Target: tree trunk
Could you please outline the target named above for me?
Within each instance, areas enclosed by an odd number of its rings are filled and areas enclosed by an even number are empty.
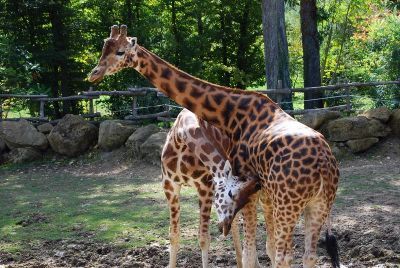
[[[228,54],[227,50],[228,50],[227,46],[228,40],[227,42],[226,27],[226,17],[223,11],[222,10],[220,14],[221,36],[221,46],[222,44],[221,50],[222,48],[221,54],[222,58],[222,62],[224,66],[228,66]],[[230,76],[228,72],[224,70],[222,70],[222,84],[226,86],[229,86],[230,82]]]
[[[130,0],[125,0],[124,5],[124,24],[126,24],[128,28],[132,30],[134,23],[133,18],[132,5],[132,1]]]
[[[302,34],[303,60],[304,83],[304,87],[312,87],[321,85],[320,60],[320,50],[317,26],[317,11],[316,0],[301,0],[300,5],[301,30]],[[323,102],[320,98],[324,95],[322,91],[308,91],[304,93],[304,109],[321,108],[323,107]],[[312,99],[318,99],[320,100],[307,101]]]
[[[248,46],[248,32],[249,20],[250,4],[250,0],[247,0],[241,17],[240,20],[240,35],[238,40],[237,53],[237,67],[239,71],[245,72],[246,68],[246,53]],[[245,84],[245,83],[242,78],[242,81],[237,82],[236,87],[244,89],[246,85]]]
[[[262,19],[264,43],[265,59],[266,72],[267,88],[274,89],[278,88],[278,80],[282,80],[282,88],[291,88],[291,85],[289,71],[289,62],[288,47],[285,23],[284,0],[262,0]],[[284,104],[280,105],[285,109],[293,109],[291,93],[285,95],[281,95],[281,100]],[[277,100],[277,96],[272,95],[273,100]]]
[[[52,29],[52,40],[54,48],[53,57],[54,69],[53,67],[54,72],[58,72],[61,92],[62,96],[69,96],[73,93],[71,89],[70,84],[71,78],[67,52],[68,48],[68,40],[66,28],[63,18],[65,18],[64,9],[65,7],[60,3],[54,2],[49,4],[49,16]],[[66,101],[63,104],[63,113],[65,114],[74,112],[73,106],[72,102]],[[52,92],[55,92],[54,88]]]
[[[174,36],[175,42],[175,61],[174,63],[179,66],[180,64],[180,54],[181,56],[180,48],[182,41],[182,39],[179,32],[177,24],[177,13],[176,4],[175,0],[172,0],[171,3],[171,20],[172,32]]]

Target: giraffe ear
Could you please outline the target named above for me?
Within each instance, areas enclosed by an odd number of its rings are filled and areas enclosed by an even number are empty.
[[[130,41],[132,47],[134,47],[137,43],[137,38],[136,37],[132,37]]]
[[[225,162],[224,169],[224,175],[225,173],[227,177],[230,178],[232,175],[232,168],[230,162],[228,160]]]

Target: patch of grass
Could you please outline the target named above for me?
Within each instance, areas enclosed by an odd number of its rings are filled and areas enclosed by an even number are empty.
[[[337,197],[335,203],[340,206],[344,206],[349,205],[349,201],[348,197],[356,197],[365,194],[370,195],[372,190],[377,193],[381,193],[394,189],[390,182],[391,177],[386,177],[381,175],[381,179],[375,179],[371,180],[367,175],[363,174],[352,173],[347,175],[340,178],[339,187],[337,193]],[[357,198],[352,201],[358,202]],[[374,174],[369,174],[370,176]]]
[[[37,168],[38,164],[10,165],[1,168],[0,193],[0,251],[15,252],[25,249],[31,244],[45,240],[68,239],[84,239],[89,236],[96,240],[108,242],[123,247],[140,247],[156,242],[160,244],[168,244],[169,220],[169,212],[167,203],[159,180],[140,177],[82,176],[75,175],[68,169],[68,164],[62,163],[57,169],[45,170],[53,165],[49,162],[43,164],[44,168]],[[197,193],[192,188],[183,187],[181,193],[181,238],[182,244],[197,244],[198,212]],[[212,233],[218,233],[216,224],[212,224]],[[34,221],[38,214],[42,220]],[[24,226],[21,222],[29,223]]]

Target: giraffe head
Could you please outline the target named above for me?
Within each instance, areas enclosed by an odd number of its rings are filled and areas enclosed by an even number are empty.
[[[111,32],[110,37],[104,40],[104,45],[102,50],[102,54],[99,61],[98,65],[94,68],[88,78],[89,82],[98,82],[102,80],[105,75],[110,75],[115,73],[124,68],[129,67],[135,67],[138,61],[136,53],[137,49],[137,37],[127,37],[127,26],[122,24],[120,28],[116,25],[111,27]]]
[[[237,212],[247,204],[251,195],[257,192],[261,187],[257,180],[249,176],[241,177],[240,179],[232,174],[232,168],[228,160],[227,162],[226,160],[224,168],[224,175],[219,178],[214,178],[215,190],[215,199],[214,203],[216,208],[219,223],[218,224],[220,230],[226,237],[230,230],[232,222]]]

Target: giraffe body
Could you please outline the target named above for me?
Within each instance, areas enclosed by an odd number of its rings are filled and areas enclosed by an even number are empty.
[[[136,43],[136,38],[126,38],[126,27],[121,27],[120,35],[112,31],[110,38],[106,40],[98,66],[93,71],[89,80],[98,82],[105,75],[112,74],[125,67],[132,67],[152,82],[158,89],[178,103],[217,128],[229,139],[230,145],[227,151],[227,158],[232,162],[233,173],[243,179],[249,174],[262,184],[262,190],[259,195],[264,209],[268,235],[267,252],[275,268],[282,267],[290,267],[292,256],[292,236],[294,226],[301,214],[305,213],[305,253],[303,259],[304,267],[314,267],[316,259],[316,245],[320,231],[330,212],[336,193],[339,177],[338,167],[329,147],[323,136],[317,132],[294,120],[265,95],[216,85],[194,77],[178,69]],[[237,203],[247,203],[242,210],[244,217],[244,229],[246,238],[244,246],[243,263],[245,267],[253,267],[255,251],[256,209],[254,205],[257,201],[257,195],[243,200],[236,198]],[[230,207],[226,207],[219,214],[227,216],[221,223],[228,230],[238,207],[235,203]],[[123,52],[124,56],[116,56]]]
[[[223,180],[232,181],[239,181],[236,177],[232,175],[231,167],[224,154],[230,144],[228,139],[222,135],[220,131],[203,120],[200,119],[188,110],[184,109],[178,116],[167,137],[161,157],[163,184],[164,191],[170,208],[170,267],[175,267],[176,263],[176,258],[179,245],[180,230],[179,225],[180,208],[179,193],[182,185],[193,187],[198,192],[200,217],[199,234],[200,247],[202,251],[202,259],[203,267],[208,267],[208,253],[210,241],[209,226],[211,208],[214,197],[215,182]],[[237,258],[238,267],[242,267],[241,249],[239,233],[237,222],[233,222],[232,234]],[[256,191],[254,180],[247,183],[240,183],[231,188],[236,192],[240,192],[242,187],[253,188],[252,193]]]

